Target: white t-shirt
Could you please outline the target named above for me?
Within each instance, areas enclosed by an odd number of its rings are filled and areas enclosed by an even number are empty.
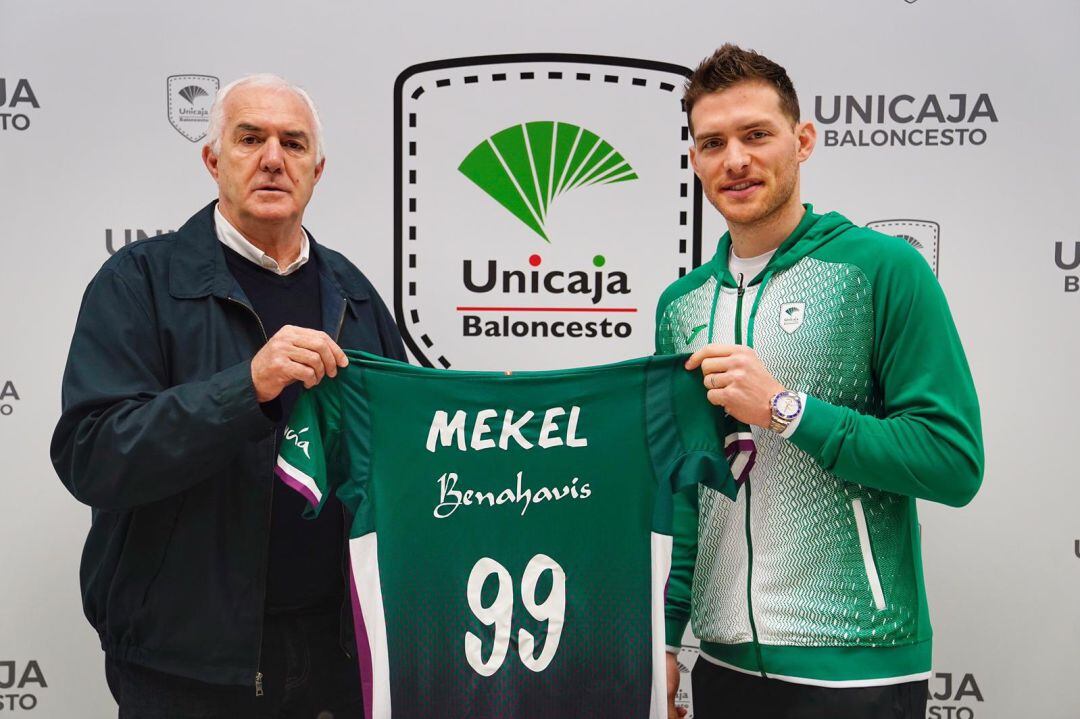
[[[762,272],[775,253],[776,249],[754,257],[744,258],[736,256],[733,247],[729,251],[729,270],[738,285],[744,287],[743,302],[743,310],[741,314],[742,337],[747,337],[750,313],[760,285],[752,285],[748,284]],[[802,418],[801,412],[791,423],[781,435],[786,438],[791,436],[796,430]],[[734,302],[737,297],[737,290],[729,290],[724,287],[722,301],[730,301]],[[804,408],[807,398],[805,393],[799,393]]]

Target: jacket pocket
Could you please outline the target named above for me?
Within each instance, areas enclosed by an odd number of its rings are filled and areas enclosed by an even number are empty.
[[[887,607],[873,553],[868,528],[861,499],[854,499],[851,503],[856,525],[863,562],[870,590],[877,610],[883,610]]]
[[[150,595],[165,564],[172,538],[185,497],[180,495],[132,511],[118,564],[111,580],[107,607],[108,639],[110,643],[141,645],[144,639],[144,620]]]
[[[186,502],[187,494],[184,493],[174,502],[170,520],[159,525],[164,540],[160,546],[160,550],[154,571],[150,576],[143,590],[141,601],[141,606],[145,608],[149,600],[149,596],[165,564],[182,508]]]

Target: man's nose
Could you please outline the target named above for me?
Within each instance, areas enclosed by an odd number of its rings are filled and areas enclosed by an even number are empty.
[[[276,137],[269,137],[263,146],[263,151],[260,164],[260,168],[267,172],[276,172],[281,170],[283,166],[283,149]]]
[[[744,146],[738,142],[730,142],[727,146],[724,160],[727,171],[739,172],[743,171],[750,163],[750,157]]]

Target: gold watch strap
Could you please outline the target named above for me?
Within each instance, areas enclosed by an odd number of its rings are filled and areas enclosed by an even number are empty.
[[[773,415],[769,425],[770,430],[778,434],[782,434],[787,429],[790,424],[790,420],[786,420]]]

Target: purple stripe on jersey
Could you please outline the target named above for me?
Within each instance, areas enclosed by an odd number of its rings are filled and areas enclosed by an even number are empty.
[[[290,475],[279,465],[275,467],[275,472],[281,480],[291,488],[304,496],[313,507],[318,507],[319,501],[315,496],[311,489],[295,478]]]
[[[727,457],[732,458],[741,452],[756,452],[756,443],[751,439],[738,439],[726,444],[724,450]]]
[[[744,483],[750,476],[751,471],[755,464],[757,453],[755,448],[750,454],[737,481],[740,483]]]
[[[755,464],[757,452],[755,442],[751,439],[738,439],[725,444],[724,453],[728,461],[732,466],[740,457],[745,458],[745,463],[735,480],[739,484],[743,483],[749,478],[751,470]]]
[[[351,557],[351,550],[349,550],[349,585],[354,625],[354,632],[360,676],[364,700],[365,714],[365,719],[372,719],[373,711],[373,678],[372,661],[368,634],[356,588],[356,581],[353,571]]]

